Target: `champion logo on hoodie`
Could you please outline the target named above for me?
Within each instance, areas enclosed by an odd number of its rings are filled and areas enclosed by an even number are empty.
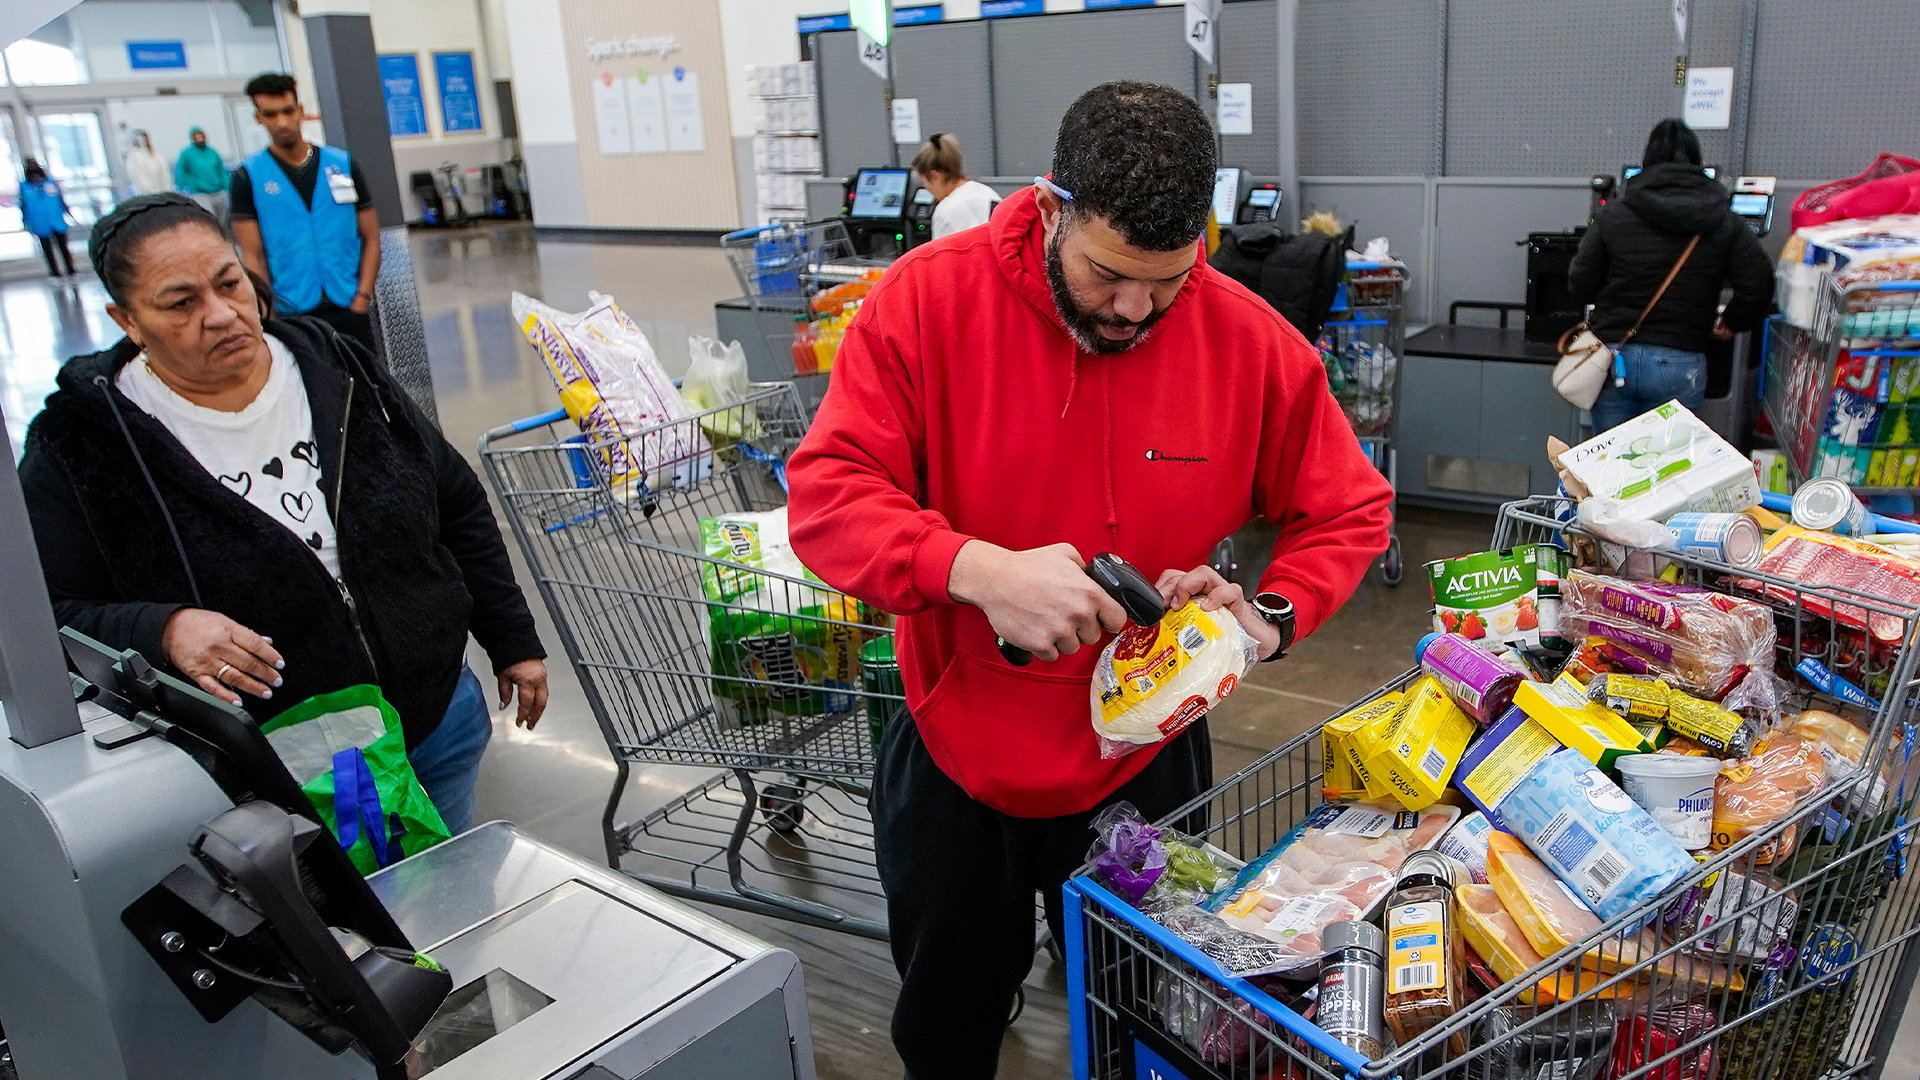
[[[1209,459],[1204,456],[1192,456],[1172,455],[1156,449],[1147,449],[1144,456],[1148,461],[1159,462],[1167,462],[1181,464],[1192,464],[1207,463]]]

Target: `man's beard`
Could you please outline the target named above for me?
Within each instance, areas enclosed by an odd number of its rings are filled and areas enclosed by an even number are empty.
[[[1157,310],[1138,323],[1115,316],[1084,311],[1074,298],[1064,272],[1064,263],[1059,250],[1064,228],[1058,230],[1045,246],[1045,263],[1048,282],[1057,311],[1070,335],[1082,349],[1095,354],[1118,354],[1145,342],[1152,328],[1168,309]],[[1138,331],[1126,340],[1107,339],[1098,333],[1097,328],[1102,325],[1114,327],[1138,326]]]

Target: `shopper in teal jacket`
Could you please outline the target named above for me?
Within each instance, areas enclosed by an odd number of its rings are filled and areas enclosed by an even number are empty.
[[[66,242],[69,211],[58,183],[50,178],[37,160],[29,158],[24,161],[22,181],[19,186],[20,207],[26,231],[38,238],[51,275],[58,280],[62,275],[55,255],[65,262],[65,276],[75,276],[75,270]]]
[[[217,217],[225,217],[229,174],[219,151],[210,146],[204,130],[196,125],[190,129],[190,144],[181,151],[175,166],[175,182],[177,187],[188,194]]]

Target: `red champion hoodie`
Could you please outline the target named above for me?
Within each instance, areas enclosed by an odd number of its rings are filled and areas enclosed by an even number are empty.
[[[1298,637],[1309,635],[1346,600],[1386,545],[1392,492],[1357,442],[1328,387],[1317,352],[1265,302],[1202,262],[1145,341],[1123,354],[1099,355],[1080,350],[1062,324],[1047,284],[1039,213],[1031,189],[1004,202],[988,223],[911,251],[889,269],[846,332],[823,405],[790,463],[790,537],[802,562],[828,584],[898,615],[897,647],[908,704],[933,760],[973,798],[1014,817],[1053,817],[1085,811],[1143,769],[1157,747],[1103,761],[1090,721],[1089,685],[1101,647],[1019,669],[1002,660],[984,612],[951,599],[946,587],[955,553],[973,537],[1016,550],[1070,542],[1084,557],[1115,551],[1153,580],[1166,570],[1204,565],[1216,544],[1258,514],[1279,527],[1273,562],[1260,587],[1284,594],[1296,607]]]

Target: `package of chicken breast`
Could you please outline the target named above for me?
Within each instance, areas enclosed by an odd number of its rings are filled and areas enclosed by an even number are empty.
[[[1420,812],[1405,811],[1396,801],[1382,800],[1324,804],[1300,822],[1266,853],[1251,862],[1204,905],[1231,926],[1282,944],[1279,962],[1262,973],[1280,973],[1316,967],[1323,956],[1321,933],[1333,921],[1370,919],[1391,888],[1400,865],[1413,852],[1432,847],[1461,814],[1458,807],[1438,803]]]

